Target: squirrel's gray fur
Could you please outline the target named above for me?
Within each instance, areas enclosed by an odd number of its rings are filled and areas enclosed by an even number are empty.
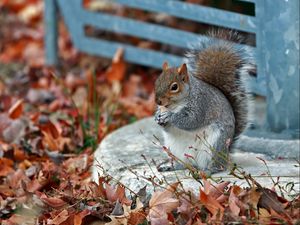
[[[249,48],[240,45],[243,40],[241,36],[236,32],[219,29],[210,31],[208,35],[212,38],[205,41],[200,41],[197,46],[195,46],[186,54],[189,67],[190,67],[192,75],[214,86],[220,90],[230,102],[233,109],[236,122],[235,127],[235,136],[238,136],[246,128],[248,121],[248,113],[249,95],[246,89],[245,81],[250,73],[255,69],[252,55]],[[221,52],[224,54],[219,58],[212,58],[219,53],[217,52]],[[234,62],[234,65],[228,65],[229,62]],[[209,60],[213,60],[211,64],[209,64]],[[213,51],[215,54],[211,54]]]
[[[187,72],[188,82],[184,83],[181,79],[180,70],[175,68],[165,69],[156,81],[155,85],[156,101],[159,105],[165,105],[166,111],[157,110],[155,118],[158,124],[164,126],[164,144],[176,157],[185,162],[190,163],[199,168],[212,172],[219,170],[223,170],[226,166],[226,162],[229,150],[232,142],[247,126],[247,121],[249,97],[245,87],[243,76],[247,76],[248,72],[253,69],[253,63],[251,57],[245,49],[231,42],[231,41],[240,42],[240,39],[236,32],[218,30],[210,33],[211,39],[202,42],[187,53],[187,62],[189,71]],[[176,82],[180,87],[179,93],[170,93],[170,85]]]

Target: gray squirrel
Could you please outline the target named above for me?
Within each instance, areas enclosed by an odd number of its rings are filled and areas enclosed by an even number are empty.
[[[247,49],[232,42],[241,43],[241,38],[236,32],[230,31],[219,30],[208,33],[211,39],[200,42],[198,46],[192,48],[186,55],[186,62],[179,67],[169,68],[168,63],[164,63],[162,72],[155,82],[155,100],[158,108],[155,114],[155,121],[163,127],[164,146],[168,148],[172,154],[185,163],[191,164],[197,168],[210,173],[214,173],[226,169],[229,151],[233,141],[247,128],[249,105],[249,95],[245,86],[245,78],[255,69],[252,58]]]

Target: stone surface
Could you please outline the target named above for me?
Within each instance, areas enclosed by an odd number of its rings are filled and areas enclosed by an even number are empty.
[[[188,187],[198,191],[199,183],[189,175],[189,170],[184,170],[159,173],[156,168],[152,160],[158,164],[169,158],[162,148],[162,135],[161,128],[155,123],[152,117],[137,122],[119,129],[108,136],[104,139],[95,152],[95,158],[93,170],[93,179],[97,181],[98,174],[103,174],[105,172],[109,174],[132,190],[137,191],[148,183],[148,188],[152,189],[153,185],[146,179],[152,177],[154,181],[158,183],[160,178],[164,184],[176,182],[178,180],[182,181],[184,187]],[[272,177],[276,180],[279,175],[282,186],[290,182],[298,182],[297,188],[299,191],[299,178],[300,174],[298,161],[292,159],[276,160],[262,154],[234,150],[231,155],[231,161],[242,167],[244,171],[251,174],[256,180],[264,186],[272,187],[272,180],[268,174],[268,168]],[[228,170],[223,172],[215,174],[212,177],[216,179],[220,178],[241,184],[247,186],[246,180],[240,180],[228,174]],[[258,157],[265,160],[269,168],[264,165],[263,161],[259,160]]]

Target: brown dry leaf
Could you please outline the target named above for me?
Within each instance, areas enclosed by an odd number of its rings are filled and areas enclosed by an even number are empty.
[[[131,207],[126,205],[122,207],[124,211],[124,214],[119,216],[110,215],[111,222],[104,224],[107,225],[127,225],[125,224],[132,225],[137,225],[142,223],[146,218],[146,214],[143,210],[143,205],[140,200],[141,199],[137,198],[136,202],[136,206],[137,205],[135,209],[131,210],[130,208]],[[118,206],[121,206],[119,202],[116,203],[120,205]]]
[[[147,217],[146,214],[143,209],[143,205],[139,198],[137,198],[136,201],[136,208],[130,211],[129,217],[128,220],[128,224],[133,225],[135,225],[142,224],[142,223],[146,218]]]
[[[92,155],[89,155],[84,153],[84,154],[79,155],[75,157],[70,158],[63,162],[63,168],[69,173],[79,173],[79,174],[87,170],[89,167],[92,161]]]
[[[52,197],[48,197],[46,194],[42,193],[38,193],[40,199],[45,203],[50,206],[54,208],[60,208],[66,204],[66,202],[58,198]]]
[[[150,209],[149,214],[149,218],[152,224],[154,218],[158,219],[161,218],[166,218],[168,213],[172,212],[171,211],[176,209],[179,205],[179,200],[174,198],[174,187],[169,188],[163,191],[155,191],[153,195],[149,202],[149,207]]]
[[[22,58],[24,49],[27,44],[28,44],[28,40],[24,39],[21,39],[14,43],[7,43],[4,50],[0,55],[0,61],[5,62],[3,63],[8,63],[14,60]]]
[[[49,120],[48,119],[47,123],[40,125],[40,129],[45,132],[46,132],[50,135],[55,139],[58,139],[56,138],[60,137],[61,129],[60,129],[58,124],[55,124]]]
[[[241,204],[241,203],[238,197],[237,197],[240,193],[242,190],[239,186],[233,185],[231,189],[230,194],[228,200],[229,207],[231,211],[231,212],[234,216],[238,216],[241,210],[240,206]]]
[[[191,201],[187,200],[190,198],[188,196],[184,196],[184,198],[180,198],[180,205],[177,209],[177,212],[183,214],[185,214],[190,216],[191,212],[192,214],[193,203],[192,205]]]
[[[0,177],[2,176],[6,176],[10,173],[14,171],[13,168],[13,161],[9,159],[5,158],[0,158]]]
[[[5,86],[4,81],[3,83],[1,79],[0,81],[0,97],[3,93],[4,95]],[[1,78],[1,74],[0,76]]]
[[[157,218],[152,218],[150,219],[151,223],[151,225],[169,225],[173,223],[170,223],[170,222],[166,214],[165,216]]]
[[[214,198],[212,196],[208,195],[202,190],[200,190],[200,201],[210,212],[213,216],[214,217],[219,214],[220,214],[220,217],[218,218],[222,219],[224,211],[224,207]]]
[[[20,169],[17,169],[16,172],[13,173],[8,175],[7,178],[7,184],[11,187],[15,189],[19,188],[21,184],[21,180],[22,181],[26,183],[28,183],[30,180],[26,175],[24,171]]]
[[[146,213],[141,210],[142,211],[135,212],[131,212],[128,219],[128,224],[133,225],[138,225],[144,223],[142,222],[146,220]]]
[[[14,159],[18,161],[22,161],[26,159],[26,156],[24,151],[19,149],[20,148],[15,147],[14,150],[14,154],[13,152],[14,156]]]
[[[117,188],[108,184],[106,184],[106,195],[108,200],[112,202],[119,200],[121,204],[131,205],[131,200],[127,199],[125,195],[125,188],[120,185],[117,186]]]
[[[127,217],[121,216],[123,217],[117,217],[109,216],[112,221],[108,223],[105,223],[105,225],[126,225],[128,224],[128,220]]]
[[[259,189],[255,187],[252,187],[251,189],[245,192],[245,194],[241,193],[240,195],[242,195],[241,201],[246,204],[249,211],[250,216],[253,217],[257,217],[258,215],[257,211],[258,207],[257,204],[258,206],[259,199],[260,199],[262,194],[260,190],[259,192]]]
[[[269,211],[263,208],[262,208],[260,209],[259,210],[259,220],[261,223],[262,224],[270,224],[271,218],[271,214],[268,212]]]
[[[62,223],[68,219],[69,218],[69,214],[67,210],[64,210],[62,211],[56,216],[52,219],[48,219],[47,222],[47,224],[52,225],[58,225]]]
[[[31,193],[35,193],[35,191],[37,191],[41,189],[48,181],[49,180],[42,180],[42,183],[40,180],[42,179],[34,179],[32,180],[26,184],[26,190]]]
[[[123,60],[124,49],[120,48],[119,48],[115,54],[115,55],[112,61],[112,65],[110,66],[106,72],[106,76],[108,81],[111,83],[115,82],[113,81],[118,81],[120,82],[124,78],[126,70],[126,64]]]
[[[90,211],[87,209],[86,209],[82,211],[76,214],[75,213],[74,220],[74,225],[80,225],[82,224],[82,220],[85,219],[83,218],[90,214]]]
[[[155,100],[154,102],[155,96],[152,92],[148,99],[145,100],[145,99],[139,97],[135,97],[121,98],[120,101],[129,113],[133,114],[138,118],[144,118],[144,117],[152,115],[155,108]]]
[[[43,131],[42,132],[43,136],[44,134],[43,141],[43,145],[48,149],[52,151],[57,151],[59,150],[59,146],[57,142],[58,141],[54,139],[52,135],[47,132]]]
[[[271,209],[273,210],[280,215],[282,215],[290,220],[291,220],[290,216],[286,213],[284,209],[284,204],[283,206],[282,202],[287,202],[287,200],[279,197],[275,192],[271,190],[266,188],[262,188],[262,194],[260,198],[258,203],[258,207],[264,208],[270,211]]]
[[[146,214],[143,212],[130,212],[128,215],[128,213],[124,215],[120,216],[109,216],[112,221],[108,223],[104,224],[107,225],[127,225],[125,224],[132,225],[138,225],[143,223],[143,220],[144,222],[146,218]]]
[[[218,184],[213,185],[206,179],[204,179],[204,187],[203,189],[205,193],[216,199],[223,195],[224,191],[224,190],[230,183],[229,181],[225,181]]]

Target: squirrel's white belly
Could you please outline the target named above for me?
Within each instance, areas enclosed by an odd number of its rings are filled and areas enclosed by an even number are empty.
[[[205,169],[208,165],[212,158],[213,152],[212,154],[212,149],[218,139],[220,135],[220,131],[215,129],[214,130],[212,126],[208,126],[194,131],[187,131],[173,127],[169,128],[163,132],[164,140],[164,145],[178,158],[186,163],[190,163],[200,169]]]

